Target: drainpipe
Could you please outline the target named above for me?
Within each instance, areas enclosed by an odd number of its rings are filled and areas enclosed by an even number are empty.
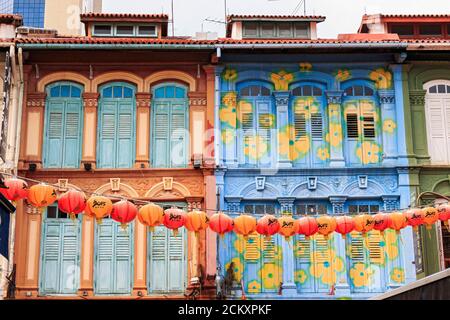
[[[22,48],[19,48],[18,51],[19,73],[19,89],[18,108],[18,113],[15,144],[14,165],[14,174],[18,175],[17,174],[17,170],[19,157],[20,145],[20,141],[22,121],[23,97],[24,86],[23,67],[23,52]]]

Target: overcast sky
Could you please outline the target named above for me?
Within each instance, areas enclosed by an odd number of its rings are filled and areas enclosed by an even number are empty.
[[[323,15],[327,17],[326,21],[318,25],[318,33],[320,38],[334,38],[339,33],[353,33],[357,31],[361,20],[361,16],[365,13],[402,13],[406,14],[441,13],[450,14],[450,0],[314,0],[306,0],[306,14],[311,15]],[[202,20],[204,31],[217,31],[220,37],[224,35],[224,24],[203,21],[207,18],[215,20],[224,20],[224,0],[174,0],[175,35],[193,35],[202,29]],[[228,14],[292,14],[300,0],[227,0]],[[140,13],[171,13],[171,0],[103,0],[103,12]],[[298,14],[304,13],[302,7]]]

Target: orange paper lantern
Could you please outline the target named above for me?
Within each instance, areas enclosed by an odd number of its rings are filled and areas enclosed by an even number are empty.
[[[336,221],[334,218],[327,215],[324,215],[317,218],[318,229],[318,233],[323,235],[325,239],[328,239],[329,235],[335,231],[336,229]]]
[[[186,216],[186,221],[185,225],[186,229],[192,232],[195,232],[196,236],[201,231],[206,229],[208,225],[209,219],[206,213],[202,211],[197,210],[193,210],[195,211],[188,212]]]
[[[290,237],[291,237],[296,234],[297,228],[295,223],[295,219],[291,217],[293,216],[287,215],[285,215],[279,218],[278,217],[278,221],[280,226],[278,233],[285,237],[286,241],[289,241]]]
[[[101,224],[102,223],[102,219],[106,217],[111,214],[113,206],[112,202],[109,198],[102,196],[91,196],[87,201],[86,203],[85,214],[92,217],[96,219],[97,223]]]
[[[374,216],[374,229],[379,231],[382,234],[380,235],[384,235],[384,231],[388,228],[391,222],[390,220],[391,220],[389,215],[384,213],[379,213]]]
[[[221,212],[218,212],[211,216],[210,220],[208,225],[211,230],[217,233],[218,233],[222,238],[225,233],[231,232],[233,229],[233,219],[227,215]]]
[[[450,218],[450,205],[445,204],[438,207],[439,220],[443,221],[444,224],[450,232],[449,222]]]
[[[408,225],[412,226],[413,230],[417,232],[418,227],[424,223],[424,212],[420,209],[408,209],[404,214],[406,218]]]
[[[312,236],[318,232],[318,225],[316,219],[312,217],[303,217],[295,221],[296,227],[296,231],[298,234],[302,234],[304,235],[306,240],[309,240],[311,236]]]
[[[374,219],[371,215],[367,214],[362,214],[364,215],[358,215],[354,217],[355,230],[362,233],[363,237],[367,235],[367,232],[371,231],[374,227]]]
[[[81,213],[85,210],[86,204],[86,197],[84,193],[80,191],[74,190],[69,190],[60,197],[58,201],[58,208],[63,212],[69,215],[72,220],[74,220],[77,214]]]
[[[399,234],[401,229],[405,228],[407,225],[407,220],[405,216],[400,212],[394,212],[390,214],[390,223],[389,228],[395,230],[397,234]]]
[[[9,178],[4,181],[4,185],[8,188],[0,188],[0,193],[4,195],[8,200],[13,201],[18,201],[18,200],[27,198],[28,192],[28,185],[24,180],[15,178]]]
[[[169,208],[171,209],[166,209],[164,212],[164,216],[163,223],[166,227],[173,230],[173,235],[177,237],[178,231],[178,229],[184,226],[186,221],[186,215],[185,211],[182,210],[177,208]]]
[[[154,231],[154,227],[161,225],[163,223],[164,215],[164,211],[162,207],[158,205],[151,203],[143,206],[139,209],[138,214],[137,216],[140,223],[148,227],[149,231],[152,232]]]
[[[346,235],[354,230],[355,224],[352,217],[348,216],[341,216],[336,218],[336,229],[335,231],[341,234],[344,239],[346,238]]]
[[[257,224],[256,231],[267,238],[269,238],[275,234],[280,230],[280,224],[278,220],[275,216],[271,215],[265,215],[257,221]]]
[[[57,197],[55,188],[49,185],[43,184],[38,184],[32,186],[29,190],[27,198],[28,202],[37,208],[41,208],[46,207],[52,204],[56,201]]]
[[[256,231],[257,223],[256,218],[253,217],[248,215],[240,215],[234,219],[234,231],[238,234],[243,235],[245,239],[251,234],[255,232]]]
[[[435,222],[439,219],[439,215],[437,209],[432,207],[428,207],[423,209],[422,209],[424,216],[423,220],[427,230],[430,230]]]
[[[111,214],[111,218],[115,221],[120,223],[122,228],[126,229],[128,223],[129,223],[135,219],[137,215],[138,211],[137,207],[132,203],[128,201],[124,200],[122,200],[118,202],[113,204],[113,208]]]

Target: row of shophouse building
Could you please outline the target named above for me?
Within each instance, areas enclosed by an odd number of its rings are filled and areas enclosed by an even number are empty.
[[[81,14],[87,36],[67,37],[50,30],[21,27],[21,16],[0,14],[0,55],[4,95],[1,157],[3,172],[58,185],[61,193],[71,188],[108,195],[118,195],[191,210],[226,210],[231,216],[243,212],[257,216],[290,212],[292,216],[390,211],[444,201],[450,194],[450,15],[365,15],[356,34],[341,34],[335,39],[318,39],[317,30],[326,17],[314,16],[229,15],[226,36],[213,41],[167,36],[169,16],[162,14]],[[227,297],[278,298],[365,298],[390,290],[450,266],[450,234],[439,221],[432,230],[405,228],[400,235],[388,231],[384,237],[374,231],[364,240],[356,233],[344,238],[337,234],[328,240],[316,235],[311,241],[297,235],[290,244],[278,235],[269,240],[257,235],[244,239],[232,233],[219,240],[212,231],[201,232],[198,243],[184,230],[176,236],[162,226],[150,234],[138,221],[125,230],[109,218],[99,224],[84,215],[74,222],[53,205],[41,212],[20,200],[10,217],[9,260],[2,263],[3,292],[20,300],[66,296],[74,298],[107,297],[182,297],[198,289],[201,298],[216,297],[216,276],[220,274]]]

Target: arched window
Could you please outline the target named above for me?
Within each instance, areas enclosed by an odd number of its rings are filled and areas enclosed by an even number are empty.
[[[324,109],[325,100],[323,88],[315,84],[303,84],[296,87],[291,91],[293,96],[290,117],[294,130],[294,136],[292,137],[293,143],[290,150],[293,163],[298,166],[317,166],[324,165],[329,159],[329,149],[324,139],[326,123],[326,113]]]
[[[104,85],[100,89],[99,118],[97,168],[131,168],[134,162],[135,156],[135,87],[129,84],[121,82],[115,82]]]
[[[165,168],[186,167],[188,160],[188,140],[189,136],[188,131],[188,108],[187,87],[179,84],[169,83],[165,83],[153,88],[152,111],[152,127],[151,152],[152,156],[151,161],[153,167]]]
[[[275,143],[274,139],[275,135],[272,131],[276,126],[276,120],[275,113],[273,109],[273,100],[271,96],[271,89],[264,84],[258,83],[249,83],[238,86],[239,97],[238,98],[239,148],[239,164],[245,166],[270,166],[274,158]]]
[[[346,160],[349,165],[364,165],[381,163],[382,158],[381,137],[379,125],[380,113],[374,95],[375,93],[373,88],[365,84],[356,84],[344,89],[344,110],[345,132],[345,144]]]
[[[82,87],[77,84],[69,82],[57,82],[46,87],[47,94],[45,116],[44,143],[43,162],[44,168],[77,168],[80,166],[81,152],[81,143],[83,120]]]
[[[439,80],[427,83],[424,87],[426,91],[426,98],[425,100],[427,136],[429,153],[433,164],[450,164],[450,81]]]

